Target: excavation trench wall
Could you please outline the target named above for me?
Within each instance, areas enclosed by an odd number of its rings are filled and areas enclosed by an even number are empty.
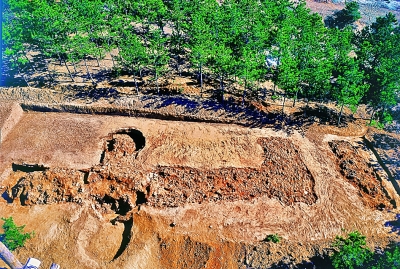
[[[5,139],[8,134],[21,118],[23,114],[23,111],[21,107],[18,103],[14,102],[0,102],[0,143]]]
[[[21,104],[22,108],[27,111],[44,112],[56,112],[71,113],[84,114],[107,115],[112,115],[125,116],[147,118],[163,120],[179,121],[183,121],[200,122],[209,123],[240,124],[241,122],[236,119],[232,119],[213,117],[208,117],[192,115],[179,115],[175,113],[162,113],[148,109],[133,109],[122,107],[91,106],[89,105],[72,105],[66,104],[54,105],[42,104],[44,105],[34,104]]]

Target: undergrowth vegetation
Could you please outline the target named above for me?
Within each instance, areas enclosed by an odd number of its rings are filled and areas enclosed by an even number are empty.
[[[337,236],[333,244],[334,252],[331,256],[332,264],[335,269],[360,269],[364,268],[379,269],[395,269],[400,268],[400,246],[394,245],[388,248],[381,254],[374,254],[366,245],[366,237],[357,231],[348,233],[347,237]]]
[[[264,241],[269,242],[278,243],[280,242],[282,238],[277,234],[269,234],[271,235],[267,235],[267,236],[264,240]]]
[[[372,258],[372,253],[366,246],[366,237],[362,235],[357,231],[353,232],[350,232],[347,237],[337,236],[333,244],[335,251],[331,257],[334,268],[341,269],[346,269],[363,268]]]
[[[1,218],[4,222],[2,226],[4,233],[0,235],[0,240],[10,251],[14,251],[16,249],[24,246],[26,241],[34,236],[34,232],[29,233],[25,233],[24,231],[25,225],[19,226],[16,225],[12,217],[8,217],[10,218]]]

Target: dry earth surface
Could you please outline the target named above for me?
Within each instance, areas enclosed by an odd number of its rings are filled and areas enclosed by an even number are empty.
[[[28,241],[25,247],[15,252],[21,262],[32,256],[42,259],[44,268],[55,262],[66,268],[266,268],[278,263],[295,264],[329,253],[330,243],[336,235],[357,229],[367,236],[370,247],[383,247],[390,241],[398,241],[397,206],[400,202],[397,181],[393,180],[399,162],[390,162],[392,156],[398,154],[399,138],[392,134],[378,132],[367,128],[364,121],[360,120],[341,128],[315,122],[303,128],[279,128],[267,124],[258,127],[230,124],[232,117],[216,115],[221,111],[204,113],[204,117],[219,123],[176,121],[123,116],[26,111],[22,113],[19,106],[12,102],[1,101],[0,106],[1,123],[10,122],[9,130],[0,145],[0,216],[13,216],[17,224],[26,224],[26,231],[35,231],[35,237]],[[109,104],[99,101],[89,105],[80,104],[88,112],[113,112],[121,111],[118,103]],[[184,115],[177,104],[169,104],[158,114],[159,118]],[[278,244],[263,241],[267,235],[277,233],[284,239]],[[375,154],[369,146],[379,140],[379,135],[384,135],[392,140],[383,139],[384,146],[376,147]],[[266,111],[272,108],[258,104]],[[394,173],[388,177],[387,168]],[[55,110],[54,106],[46,106],[50,110]],[[127,114],[138,112],[134,109]]]
[[[268,90],[256,98],[260,101],[247,101],[241,106],[239,85],[227,80],[227,103],[223,105],[209,98],[199,99],[200,90],[194,74],[182,78],[171,73],[160,81],[162,96],[154,96],[154,83],[146,77],[140,83],[140,95],[136,96],[132,75],[113,77],[111,55],[107,54],[98,67],[95,60],[88,61],[90,71],[96,75],[97,87],[90,86],[83,63],[77,65],[76,82],[71,84],[66,68],[55,62],[49,62],[49,70],[54,70],[54,82],[49,79],[49,71],[36,67],[39,72],[29,76],[30,87],[0,88],[0,217],[12,216],[18,225],[26,224],[26,231],[35,231],[35,237],[14,253],[22,262],[33,256],[43,261],[43,268],[49,267],[52,262],[60,263],[61,268],[234,268],[268,268],[272,266],[301,264],[298,268],[313,268],[306,262],[311,259],[319,264],[319,268],[329,268],[323,257],[331,251],[331,243],[335,236],[358,230],[367,236],[370,248],[383,247],[390,241],[399,241],[399,169],[400,135],[366,127],[367,111],[359,110],[353,123],[347,114],[341,127],[335,127],[337,108],[329,103],[324,106],[310,104],[310,110],[304,110],[305,102],[285,108],[286,117],[280,117],[282,99],[270,100],[272,84],[268,82],[259,86]],[[343,4],[307,2],[308,7],[326,16],[343,8]],[[388,11],[365,5],[360,10],[365,15],[359,26],[363,26]],[[218,82],[206,77],[203,97],[210,97]],[[278,234],[284,239],[278,244],[263,241],[270,234]],[[10,79],[11,86],[24,85],[23,79],[17,76]],[[33,64],[35,56],[32,52],[29,56]]]

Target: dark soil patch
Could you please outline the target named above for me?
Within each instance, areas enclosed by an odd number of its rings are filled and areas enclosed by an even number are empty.
[[[201,203],[206,201],[211,202],[226,200],[230,201],[243,200],[248,200],[265,195],[271,198],[275,198],[288,205],[298,202],[302,202],[310,205],[314,203],[317,199],[314,189],[314,179],[303,162],[301,161],[298,148],[288,140],[280,138],[263,138],[258,141],[264,149],[265,159],[260,169],[242,168],[227,168],[208,170],[197,169],[186,167],[161,167],[158,172],[158,185],[157,189],[153,189],[148,204],[159,207],[170,206],[178,206],[188,203]]]
[[[385,191],[381,183],[377,174],[370,163],[359,154],[360,148],[356,147],[345,141],[333,141],[328,143],[338,159],[337,164],[338,164],[338,168],[343,176],[354,186],[358,189],[359,194],[362,198],[365,204],[372,208],[381,209],[388,209],[393,208],[390,198]]]

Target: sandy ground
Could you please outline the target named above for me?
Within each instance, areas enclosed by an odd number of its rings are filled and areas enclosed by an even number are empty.
[[[57,167],[76,169],[86,169],[99,164],[104,146],[111,134],[128,128],[141,131],[146,140],[145,146],[140,152],[132,169],[153,170],[160,166],[173,167],[186,167],[204,170],[228,168],[261,168],[264,152],[257,139],[274,137],[287,140],[298,148],[298,157],[305,165],[314,179],[314,191],[317,197],[316,203],[308,205],[300,202],[288,206],[277,199],[263,196],[248,200],[190,203],[177,207],[158,208],[143,204],[133,210],[133,226],[129,235],[124,234],[126,222],[113,225],[109,222],[115,215],[105,214],[89,200],[79,204],[63,202],[55,204],[23,206],[17,201],[8,204],[5,199],[0,199],[0,211],[2,216],[13,216],[17,224],[25,224],[28,231],[35,230],[36,235],[16,254],[22,261],[31,255],[42,259],[48,268],[51,261],[59,263],[62,268],[244,268],[248,254],[242,246],[257,245],[269,234],[276,233],[283,237],[284,245],[291,246],[285,252],[277,251],[270,255],[268,259],[253,260],[252,264],[266,266],[278,261],[290,254],[297,263],[316,253],[316,249],[329,246],[329,242],[337,235],[345,231],[359,230],[371,239],[370,244],[386,242],[390,236],[396,237],[385,224],[395,218],[394,212],[380,211],[366,205],[358,194],[358,190],[340,174],[336,158],[327,143],[337,137],[329,134],[334,129],[325,128],[325,134],[318,128],[310,128],[306,135],[295,132],[291,134],[266,128],[249,128],[232,125],[154,120],[134,117],[83,115],[63,113],[26,112],[0,146],[1,178],[0,184],[3,190],[14,179],[11,167],[12,163],[40,164],[50,168]],[[124,237],[130,239],[121,255],[113,261]],[[356,140],[366,132],[361,128],[358,135],[346,139]],[[293,174],[283,171],[284,175],[290,178]],[[180,264],[180,254],[186,261]],[[315,246],[307,248],[309,242]],[[284,164],[289,159],[281,159]]]

